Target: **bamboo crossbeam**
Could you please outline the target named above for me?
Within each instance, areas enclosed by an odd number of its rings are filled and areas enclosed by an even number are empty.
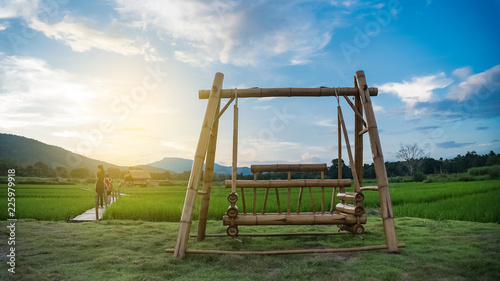
[[[356,116],[365,128],[367,126],[365,121],[363,117],[360,112],[359,112],[354,104],[350,101],[348,97],[344,96],[345,99],[352,109],[355,114],[355,118]]]
[[[384,244],[385,245],[376,245],[359,247],[345,248],[314,249],[307,249],[285,250],[261,251],[234,251],[212,250],[201,250],[189,249],[185,252],[192,254],[226,254],[245,255],[249,254],[260,255],[272,255],[295,254],[309,254],[330,253],[347,252],[366,251],[373,250],[388,249],[388,246]],[[407,246],[403,243],[397,244],[398,248],[404,248]],[[168,253],[171,253],[175,250],[171,249],[164,250]]]
[[[340,232],[336,231],[338,232],[301,232],[279,233],[238,233],[238,237],[271,237],[292,236],[336,236],[350,234],[352,233],[347,232]],[[228,237],[227,233],[217,233],[213,234],[207,234],[204,236],[209,237]],[[196,235],[192,235],[189,237],[196,237]]]
[[[340,96],[355,96],[359,91],[357,88],[351,87],[340,87],[336,88],[332,87],[321,87],[319,88],[259,88],[237,89],[237,94],[238,98],[250,98],[273,97],[313,97],[336,96],[335,91],[337,89]],[[220,93],[220,98],[231,98],[235,97],[235,89],[222,89]],[[199,99],[208,99],[211,90],[199,90]],[[378,88],[368,88],[369,92],[371,96],[378,96]]]
[[[378,186],[365,186],[360,188],[362,192],[363,191],[378,191]]]
[[[321,164],[278,164],[256,165],[251,165],[251,173],[276,172],[319,172],[327,170],[327,163]]]
[[[323,180],[317,179],[296,179],[291,181],[285,180],[237,180],[236,185],[241,188],[277,188],[300,187],[347,187],[351,186],[351,179],[344,179],[340,180],[336,179],[327,179]],[[225,188],[231,188],[232,182],[231,180],[225,180]]]
[[[328,213],[323,214],[319,213],[302,212],[300,213],[293,213],[289,214],[285,213],[280,214],[276,213],[258,214],[259,215],[247,214],[238,214],[236,218],[231,218],[226,215],[223,216],[223,225],[230,225],[232,222],[235,225],[338,225],[342,224],[353,225],[358,223],[357,216],[350,214],[336,212],[332,214]],[[365,224],[367,220],[366,214],[364,214],[359,217],[359,221],[361,224]]]

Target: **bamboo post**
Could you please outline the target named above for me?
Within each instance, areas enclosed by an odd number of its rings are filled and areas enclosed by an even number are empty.
[[[360,97],[364,110],[366,118],[367,126],[369,129],[369,137],[373,159],[378,185],[379,197],[383,223],[386,242],[389,253],[398,253],[398,244],[397,244],[391,200],[386,169],[376,121],[369,94],[365,76],[363,71],[356,71],[356,78]]]
[[[268,198],[269,188],[266,188],[265,196],[264,201],[262,212],[263,215],[266,211],[267,202]]]
[[[243,209],[243,213],[246,214],[246,206],[244,194],[244,190],[245,189],[241,188],[241,200]]]
[[[291,212],[291,189],[289,186],[288,189],[287,196],[288,194],[287,203],[287,214],[290,214]]]
[[[363,130],[363,123],[365,123],[363,116],[363,110],[361,101],[359,93],[354,96],[355,122],[354,127],[354,155],[355,167],[357,172],[359,185],[362,186],[363,178],[363,134],[360,135],[359,132]],[[354,87],[357,87],[356,79],[354,79]],[[345,97],[347,100],[349,98]]]
[[[224,75],[218,71],[215,75],[213,84],[207,106],[206,112],[202,126],[193,164],[187,188],[184,205],[179,226],[178,236],[174,253],[174,258],[182,259],[185,255],[192,222],[192,217],[203,166],[205,156],[207,152],[209,137],[212,132],[217,110],[220,100],[220,92]]]
[[[323,187],[321,187],[321,213],[324,214],[325,210],[325,188]]]
[[[312,191],[312,187],[309,187],[309,191],[311,203],[312,211],[314,213],[316,213],[316,207],[313,193]]]
[[[256,209],[257,193],[257,188],[254,187],[253,190],[253,214],[256,214]]]
[[[297,207],[297,211],[296,211],[298,215],[300,212],[301,204],[303,192],[303,187],[300,187],[298,202]]]
[[[277,203],[278,213],[281,214],[282,212],[280,202],[279,193],[278,188],[275,188],[275,191]]]
[[[217,112],[217,116],[214,122],[212,133],[210,136],[206,158],[205,169],[203,176],[203,190],[200,209],[198,222],[197,241],[201,241],[205,240],[206,228],[210,200],[214,169],[216,147],[218,131],[218,125],[220,116],[219,114],[220,104],[220,100],[216,112]]]

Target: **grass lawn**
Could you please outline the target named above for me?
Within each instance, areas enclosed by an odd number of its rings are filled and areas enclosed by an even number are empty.
[[[185,194],[185,185],[154,188],[132,188],[121,190],[127,195],[108,208],[102,221],[86,223],[66,223],[67,219],[93,206],[93,191],[91,186],[74,185],[62,186],[38,185],[21,185],[16,187],[16,270],[15,275],[7,272],[8,239],[10,229],[1,227],[0,261],[5,265],[0,273],[0,280],[240,280],[500,280],[500,186],[500,181],[481,181],[476,182],[420,183],[396,183],[390,184],[398,241],[407,245],[399,255],[387,254],[385,250],[349,253],[264,256],[249,255],[245,256],[205,254],[190,254],[182,261],[174,259],[172,253],[165,253],[165,248],[175,248],[178,224]],[[366,192],[364,204],[369,214],[363,238],[346,236],[241,237],[242,242],[227,237],[219,238],[208,237],[201,243],[192,237],[187,247],[191,249],[206,249],[251,251],[266,250],[357,247],[384,244],[382,224],[377,212],[378,197],[376,192]],[[212,194],[207,233],[226,233],[220,219],[228,205],[226,197],[230,190],[215,186]],[[327,232],[336,231],[337,226],[269,226],[250,227],[240,226],[240,233]],[[267,208],[271,212],[276,210],[278,204],[270,197]],[[280,195],[281,207],[286,208],[286,189]],[[252,205],[252,193],[246,195],[247,207]],[[0,217],[7,226],[6,206]],[[261,190],[256,199],[262,201],[265,191]],[[303,208],[309,207],[308,197],[304,197]],[[192,234],[196,234],[196,209]],[[263,202],[259,202],[256,208],[261,208]]]
[[[350,253],[292,255],[265,256],[249,255],[242,256],[228,255],[188,254],[184,260],[177,260],[163,251],[167,248],[174,248],[178,224],[170,222],[151,222],[124,220],[114,220],[89,223],[72,223],[48,221],[24,220],[17,221],[16,236],[16,274],[8,273],[5,267],[0,273],[0,280],[305,280],[500,280],[500,224],[456,221],[439,221],[417,218],[402,217],[396,219],[398,240],[407,244],[399,255],[387,254],[384,250]],[[370,216],[364,241],[357,237],[346,236],[242,237],[242,243],[230,238],[208,238],[203,242],[196,242],[195,238],[190,239],[188,247],[199,249],[244,250],[350,247],[379,244],[383,243],[381,220],[375,216]],[[222,233],[226,230],[219,221],[209,221],[208,233]],[[279,232],[290,231],[290,227],[276,226],[263,231]],[[5,265],[7,245],[2,242],[0,260]],[[312,231],[311,226],[294,226],[292,231]],[[262,231],[264,229],[242,228],[242,232]],[[1,232],[5,240],[9,230],[4,227]],[[336,227],[319,227],[319,229],[332,231]]]

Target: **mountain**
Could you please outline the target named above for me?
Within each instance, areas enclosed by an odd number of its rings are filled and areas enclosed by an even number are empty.
[[[193,160],[173,157],[166,157],[162,159],[162,160],[147,164],[154,167],[157,167],[176,172],[177,173],[181,173],[185,171],[190,171],[193,164]],[[232,174],[232,168],[228,166],[223,166],[215,163],[214,168],[214,173],[223,174]],[[245,175],[251,174],[250,168],[246,167],[237,167],[237,173],[242,173]]]
[[[60,166],[72,169],[77,168],[87,168],[94,171],[100,163],[106,168],[111,167],[119,168],[123,170],[129,169],[127,167],[119,166],[83,156],[72,152],[57,146],[49,145],[36,140],[20,136],[0,133],[0,159],[15,159],[19,165],[26,165],[33,164],[40,161],[53,168]]]
[[[37,162],[42,162],[53,168],[60,166],[72,169],[79,168],[87,168],[91,171],[96,170],[98,165],[102,164],[105,169],[111,167],[118,168],[121,170],[128,170],[128,167],[124,166],[120,166],[90,158],[81,155],[56,146],[46,144],[37,140],[15,135],[0,133],[0,159],[12,159],[16,160],[18,164],[23,166],[35,164]],[[138,167],[151,172],[162,173],[166,171],[160,168],[144,165],[138,166]]]
[[[56,146],[46,144],[37,140],[15,135],[0,133],[0,159],[15,159],[20,166],[31,165],[41,161],[52,168],[60,166],[71,169],[80,168],[87,168],[92,171],[96,169],[98,165],[102,164],[105,169],[112,167],[122,170],[128,170],[128,166],[120,166],[87,157]],[[178,173],[191,170],[192,166],[193,160],[171,157],[166,157],[162,160],[144,165],[134,166],[150,172],[162,173],[167,170]],[[221,174],[231,174],[231,167],[214,164],[214,172]],[[237,172],[247,175],[251,173],[250,168],[246,167],[238,167]]]

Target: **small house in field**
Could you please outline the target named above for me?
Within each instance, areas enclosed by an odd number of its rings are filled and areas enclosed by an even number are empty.
[[[151,178],[151,176],[149,172],[144,170],[129,170],[129,174],[125,177],[126,182],[128,180],[132,182],[133,185],[139,185],[143,187],[144,187],[148,186],[148,182]]]

